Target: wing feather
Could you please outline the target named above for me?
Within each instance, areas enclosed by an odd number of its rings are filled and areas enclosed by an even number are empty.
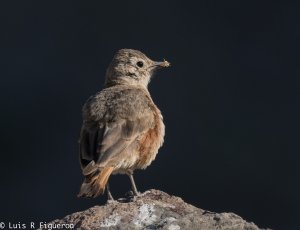
[[[105,165],[108,161],[116,156],[123,151],[130,145],[135,141],[138,136],[152,128],[152,119],[150,115],[136,119],[135,121],[131,120],[127,120],[123,119],[116,122],[106,123],[99,126],[90,127],[90,126],[84,127],[81,134],[80,145],[80,153],[82,166],[86,167],[92,160],[94,165]]]
[[[152,101],[148,97],[146,93],[139,89],[125,89],[107,92],[114,89],[106,89],[88,100],[83,109],[83,115],[84,121],[81,132],[80,139],[80,159],[82,168],[85,174],[86,173],[92,172],[96,166],[99,167],[106,166],[104,165],[127,148],[142,134],[153,128],[154,122],[154,113],[148,105]]]

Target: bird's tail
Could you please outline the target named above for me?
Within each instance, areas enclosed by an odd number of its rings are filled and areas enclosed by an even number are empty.
[[[81,197],[91,197],[93,198],[103,194],[105,190],[106,185],[108,181],[109,177],[113,171],[114,167],[106,167],[101,170],[89,175],[86,175],[86,177],[84,181],[81,186],[79,194],[76,196]]]

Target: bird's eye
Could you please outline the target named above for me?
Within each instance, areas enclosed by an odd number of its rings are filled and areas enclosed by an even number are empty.
[[[144,63],[142,61],[138,61],[137,64],[138,67],[141,68],[143,67]]]

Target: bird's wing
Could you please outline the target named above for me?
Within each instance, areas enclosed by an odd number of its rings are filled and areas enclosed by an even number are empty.
[[[104,121],[92,126],[83,125],[81,132],[80,145],[80,157],[81,163],[83,167],[83,172],[85,175],[90,173],[95,170],[95,165],[104,164],[127,148],[130,144],[134,142],[139,135],[147,131],[153,127],[154,116],[152,112],[148,110],[148,112],[141,114],[138,116],[132,116],[128,119],[120,118],[112,122],[108,122]]]

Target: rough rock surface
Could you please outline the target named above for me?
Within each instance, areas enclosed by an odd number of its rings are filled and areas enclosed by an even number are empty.
[[[53,224],[73,224],[75,229],[89,230],[90,229],[116,229],[120,230],[125,229],[146,229],[150,230],[159,229],[176,230],[183,229],[220,230],[256,230],[260,229],[253,223],[247,222],[237,215],[233,213],[215,213],[203,210],[186,203],[180,197],[171,196],[163,192],[156,190],[150,190],[145,192],[131,201],[125,202],[112,201],[103,206],[95,206],[87,210],[69,215],[60,220],[55,220],[50,223]]]

